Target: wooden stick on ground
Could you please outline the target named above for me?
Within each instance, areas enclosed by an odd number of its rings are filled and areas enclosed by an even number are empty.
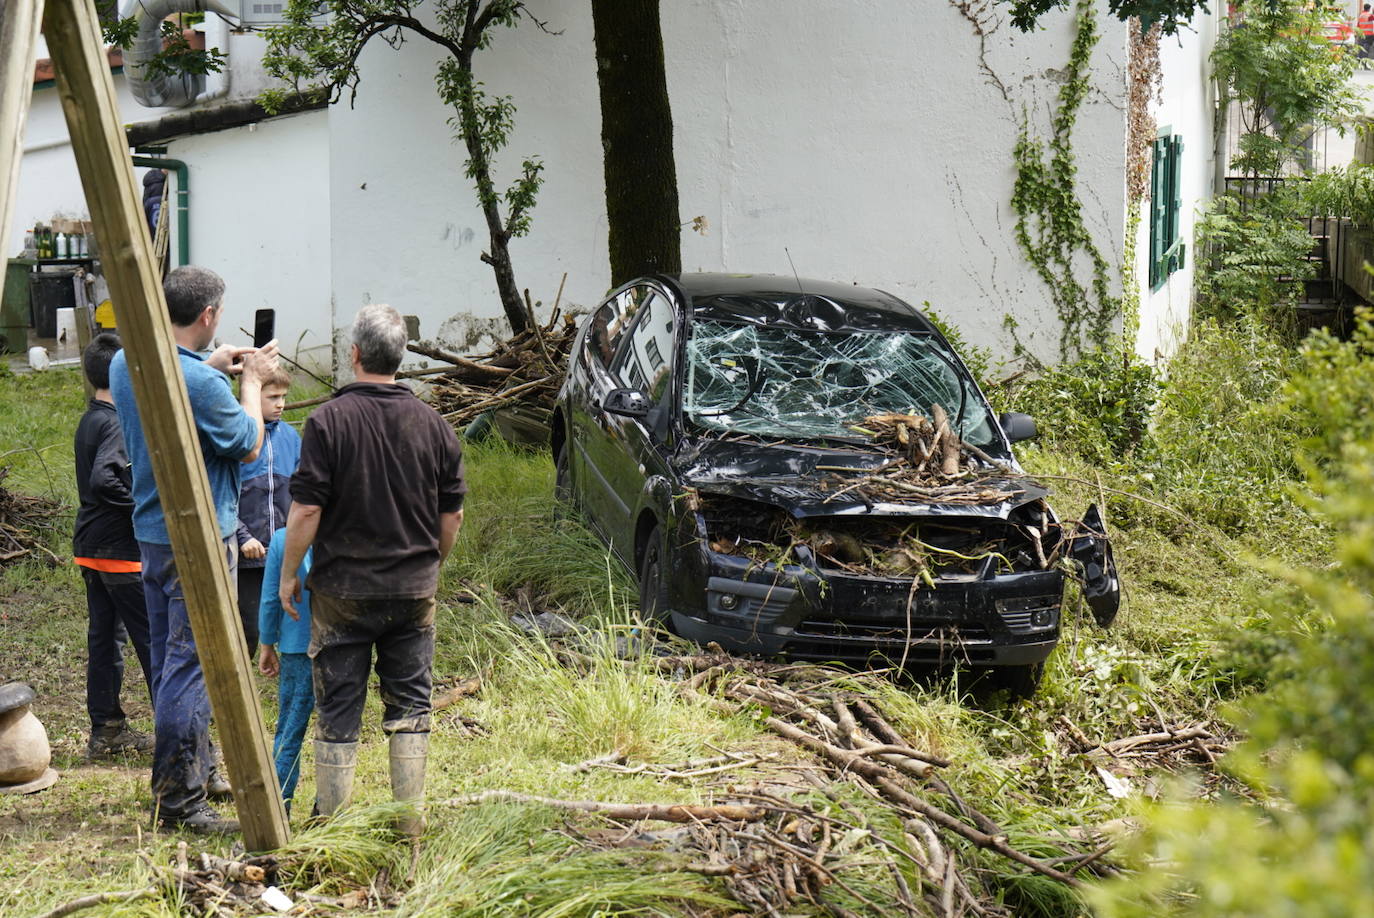
[[[128,891],[98,893],[76,899],[59,906],[43,914],[38,918],[63,918],[76,912],[100,905],[118,903],[122,904],[156,895],[158,891],[155,886],[141,889]]]
[[[719,821],[757,821],[767,814],[766,808],[750,805],[630,804],[596,801],[563,800],[502,790],[492,790],[443,800],[440,805],[449,806],[475,805],[496,801],[539,804],[561,809],[599,814],[615,819],[632,820],[656,820],[680,823]]]

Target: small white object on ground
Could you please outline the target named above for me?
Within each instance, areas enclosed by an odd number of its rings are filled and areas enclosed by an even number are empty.
[[[49,366],[50,360],[49,356],[45,348],[40,346],[29,347],[28,356],[29,364],[32,369],[38,371],[46,370]]]
[[[266,887],[259,900],[265,905],[279,912],[286,912],[294,907],[294,902],[276,886]]]

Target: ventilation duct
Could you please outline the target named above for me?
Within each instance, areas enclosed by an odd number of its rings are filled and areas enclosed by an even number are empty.
[[[137,3],[134,11],[139,27],[136,40],[124,53],[125,75],[135,99],[144,107],[182,107],[195,100],[205,87],[205,77],[201,75],[153,73],[149,71],[148,64],[163,48],[161,25],[164,19],[174,14],[206,11],[237,17],[237,12],[226,7],[218,0],[144,0]]]

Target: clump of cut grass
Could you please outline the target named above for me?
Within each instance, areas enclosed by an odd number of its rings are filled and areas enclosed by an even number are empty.
[[[732,904],[700,876],[677,869],[674,857],[655,851],[591,851],[558,830],[562,817],[543,808],[504,804],[466,807],[445,821],[443,828],[429,839],[419,861],[415,882],[397,912],[398,918],[514,916],[538,915],[546,918],[591,918],[613,915],[681,913],[688,904],[703,909],[729,909]]]
[[[384,802],[363,806],[353,806],[341,811],[331,819],[298,832],[275,854],[281,862],[282,883],[294,889],[306,889],[337,893],[369,886],[384,869],[393,878],[399,877],[406,863],[406,851],[394,829],[395,819],[411,810],[408,804]]]

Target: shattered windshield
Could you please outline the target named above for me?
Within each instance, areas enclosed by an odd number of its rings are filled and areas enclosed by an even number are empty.
[[[707,430],[743,432],[771,439],[864,438],[856,428],[866,416],[886,413],[929,414],[932,404],[941,404],[965,441],[981,448],[995,441],[987,404],[958,370],[949,351],[930,335],[902,332],[825,332],[697,320],[686,346],[684,417]]]

